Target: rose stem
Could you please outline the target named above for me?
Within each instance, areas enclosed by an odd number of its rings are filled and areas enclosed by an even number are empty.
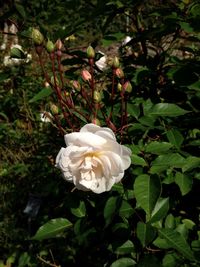
[[[72,124],[68,118],[67,113],[66,113],[64,108],[63,101],[60,88],[58,87],[56,79],[55,64],[55,54],[53,51],[50,55],[50,57],[52,65],[52,69],[54,80],[54,86],[53,86],[56,92],[58,100],[60,104],[62,111],[63,114],[66,121],[73,130],[74,128]]]
[[[63,89],[64,87],[64,81],[63,74],[61,66],[61,57],[62,53],[61,50],[58,50],[56,54],[57,54],[57,58],[58,68],[59,73],[62,86]],[[69,105],[72,107],[74,107],[73,98],[72,100],[71,93],[69,93],[69,95],[70,101],[66,95],[65,96],[68,106]]]
[[[115,68],[113,68],[112,71],[112,82],[111,97],[111,109],[109,117],[110,120],[112,117],[113,110],[114,106],[114,100],[113,102],[114,98],[114,92],[115,78]]]

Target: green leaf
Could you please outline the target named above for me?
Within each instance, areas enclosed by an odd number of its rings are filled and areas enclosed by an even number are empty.
[[[111,222],[112,221],[115,214],[119,206],[120,197],[119,199],[119,197],[115,197],[113,196],[111,197],[107,200],[104,208],[104,212],[105,226],[108,226]]]
[[[134,213],[134,209],[132,207],[127,201],[123,200],[121,206],[119,210],[119,214],[121,217],[128,218]]]
[[[176,153],[169,153],[167,154],[161,155],[156,158],[152,163],[152,165],[150,169],[150,173],[158,173],[168,169],[169,167],[178,168],[182,168],[185,164],[185,158],[183,158],[180,154]]]
[[[78,112],[74,110],[71,110],[72,113],[78,118],[85,123],[87,123],[87,121],[85,117]]]
[[[86,209],[84,201],[80,201],[79,207],[73,208],[71,208],[71,213],[77,217],[82,218],[80,217],[85,217],[86,211]]]
[[[121,258],[112,263],[110,267],[131,267],[136,265],[136,263],[133,259],[129,258],[124,258],[126,257],[122,258]]]
[[[174,117],[178,116],[183,115],[189,112],[181,108],[175,104],[167,103],[158,103],[153,106],[149,113],[149,115],[154,115],[163,116]]]
[[[174,229],[176,225],[175,219],[173,215],[172,214],[168,214],[165,220],[165,228],[167,228]]]
[[[141,123],[141,124],[149,127],[153,127],[156,120],[156,117],[154,116],[142,116],[142,117],[137,120]]]
[[[196,225],[192,220],[188,219],[184,219],[182,220],[183,224],[186,224],[184,225],[188,228],[186,229],[192,230],[195,226]]]
[[[154,239],[156,235],[156,231],[155,228],[154,228],[149,224],[148,223],[146,224],[142,222],[138,222],[136,232],[137,236],[141,243],[143,247],[145,247]]]
[[[169,151],[172,146],[173,148],[173,144],[171,144],[167,142],[163,142],[153,141],[154,142],[150,142],[145,148],[145,150],[147,153],[151,153],[159,155],[160,154],[165,153]]]
[[[24,20],[26,18],[26,14],[25,10],[23,6],[19,4],[15,4],[15,6],[18,12],[22,17]]]
[[[138,119],[138,118],[140,114],[140,109],[139,105],[133,104],[128,103],[127,108],[127,110],[128,114],[129,114],[135,118]]]
[[[68,220],[64,218],[55,218],[57,219],[52,219],[40,227],[37,231],[34,237],[30,238],[33,240],[41,240],[50,238],[54,238],[58,236],[61,233],[68,228],[72,226],[72,223]]]
[[[160,195],[161,191],[161,186],[159,178],[156,176],[151,176],[144,174],[139,176],[138,176],[135,181],[134,186],[135,198],[136,196],[137,204],[140,206],[144,209],[149,218],[152,211],[153,210],[157,200]]]
[[[166,134],[168,139],[171,144],[172,144],[178,149],[180,148],[184,140],[184,138],[181,133],[177,130],[176,129],[172,129],[166,132]]]
[[[120,246],[116,248],[118,249],[115,250],[115,254],[116,253],[120,255],[129,254],[133,252],[134,250],[134,245],[132,241],[128,240]]]
[[[194,260],[194,256],[192,251],[190,248],[190,247],[186,241],[181,234],[174,230],[170,229],[160,229],[158,230],[161,237],[165,239],[170,246],[175,249],[180,253],[186,258],[190,260]]]
[[[190,33],[194,33],[194,30],[192,26],[191,28],[191,25],[189,23],[185,22],[181,22],[183,21],[179,22],[179,24],[184,31]]]
[[[29,254],[26,252],[25,252],[21,254],[18,261],[18,267],[21,267],[30,266],[30,262],[31,258]]]
[[[163,259],[162,264],[163,267],[176,267],[177,265],[177,259],[172,255],[174,254],[166,254]]]
[[[132,154],[131,157],[131,162],[135,165],[144,166],[142,167],[147,166],[147,164],[145,160],[141,157],[137,156],[139,155]]]
[[[150,221],[148,221],[152,223],[158,221],[164,218],[166,215],[169,209],[169,198],[159,198],[152,212]]]
[[[167,240],[158,236],[153,243],[155,246],[161,249],[168,249],[172,247],[168,244]]]
[[[43,99],[47,97],[53,93],[52,89],[49,87],[48,88],[44,88],[31,99],[30,98],[29,103],[32,103]]]
[[[182,171],[184,172],[189,171],[200,166],[200,157],[190,156],[186,158],[186,164],[183,166]]]
[[[190,192],[190,191],[192,187],[193,181],[192,177],[191,177],[180,172],[177,172],[175,176],[175,183],[178,185],[182,195],[184,196],[185,195]]]
[[[22,50],[18,48],[14,47],[11,49],[10,56],[13,58],[22,59],[26,58],[26,56]]]

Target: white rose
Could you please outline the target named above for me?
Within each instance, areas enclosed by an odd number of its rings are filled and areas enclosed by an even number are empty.
[[[105,191],[109,191],[115,183],[117,183],[123,178],[125,170],[130,166],[131,162],[130,156],[131,154],[131,149],[117,143],[115,136],[112,130],[108,128],[98,126],[92,123],[88,124],[81,128],[80,132],[76,132],[65,135],[66,148],[61,148],[56,159],[56,167],[62,170],[64,178],[68,181],[73,182],[76,187],[77,188],[85,191],[90,190],[96,193],[101,193]]]

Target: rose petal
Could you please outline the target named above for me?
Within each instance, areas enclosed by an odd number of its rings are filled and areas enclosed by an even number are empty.
[[[73,133],[72,133],[65,135],[65,141],[67,145],[73,145],[81,147],[82,146],[87,146],[96,148],[100,148],[102,145],[106,143],[106,139],[103,138],[92,133],[88,132],[83,132],[81,133],[75,132]]]

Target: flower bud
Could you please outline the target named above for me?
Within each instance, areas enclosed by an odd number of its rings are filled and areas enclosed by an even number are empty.
[[[80,83],[78,81],[74,80],[70,82],[72,86],[75,90],[80,91],[81,89]]]
[[[92,77],[90,73],[88,72],[90,71],[88,71],[84,69],[83,71],[82,69],[81,76],[84,81],[88,81],[91,80]]]
[[[47,43],[46,44],[46,49],[48,53],[50,53],[54,51],[55,47],[53,42],[48,39]]]
[[[124,78],[124,73],[122,69],[121,68],[117,68],[116,70],[115,68],[115,74],[118,78],[122,79],[120,78]]]
[[[98,119],[94,117],[92,117],[91,120],[92,123],[97,125],[100,126],[101,125],[99,119]]]
[[[55,48],[58,50],[61,50],[63,45],[61,39],[58,39],[55,44]]]
[[[34,28],[32,30],[32,34],[31,35],[35,45],[42,45],[43,41],[44,41],[44,37],[40,31],[38,29]]]
[[[117,89],[120,93],[122,91],[122,87],[121,83],[118,83],[117,85]]]
[[[99,91],[95,90],[94,92],[93,99],[96,103],[100,103],[102,98],[101,93]]]
[[[50,85],[46,80],[44,83],[44,87],[46,88],[50,87]]]
[[[55,104],[51,103],[50,105],[50,109],[53,115],[57,115],[59,113],[59,109],[58,108]]]
[[[128,80],[123,86],[123,87],[125,91],[126,92],[131,93],[132,91],[132,86],[130,82]]]
[[[119,68],[119,64],[120,66],[119,61],[118,57],[115,56],[113,60],[112,67],[115,68]]]
[[[94,58],[95,56],[95,52],[93,48],[91,47],[93,46],[89,46],[87,49],[86,54],[87,52],[87,57],[90,58]]]

